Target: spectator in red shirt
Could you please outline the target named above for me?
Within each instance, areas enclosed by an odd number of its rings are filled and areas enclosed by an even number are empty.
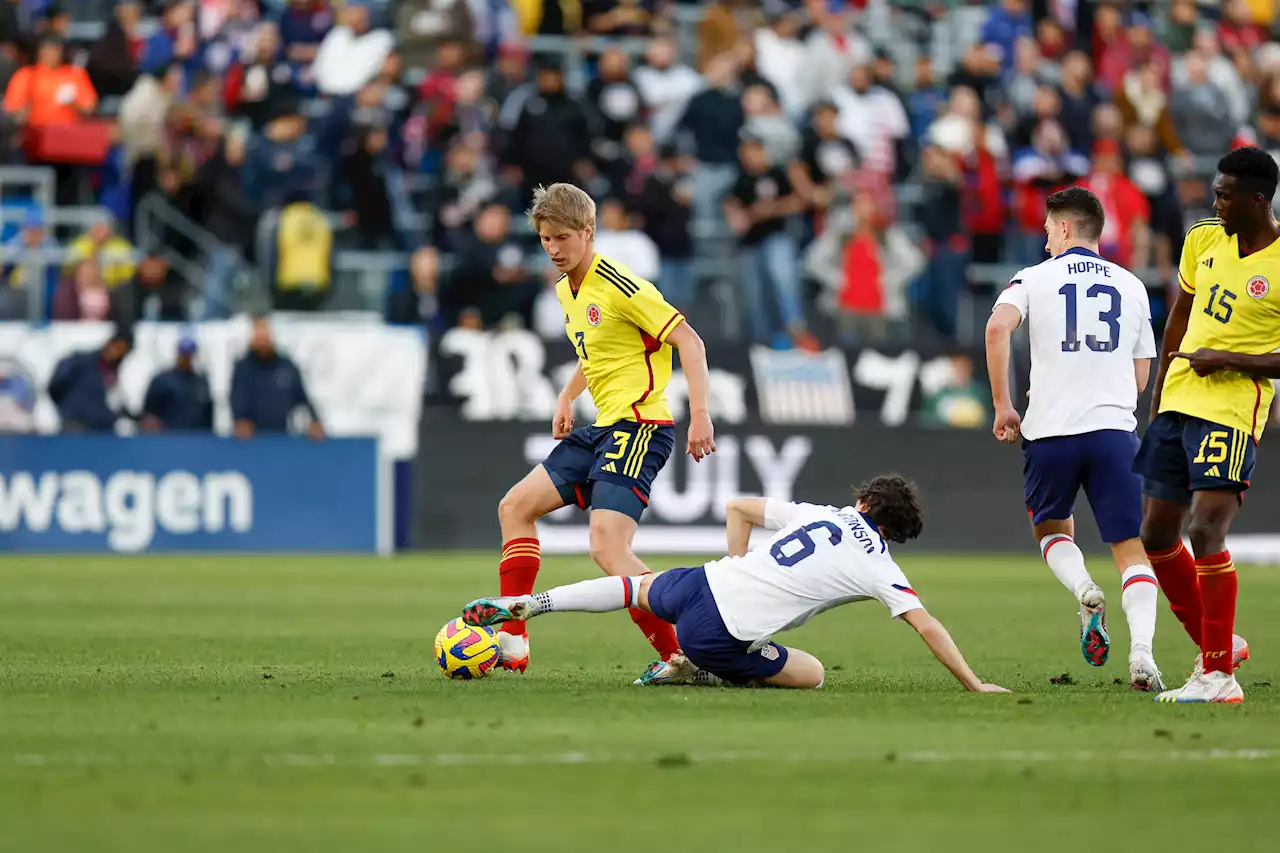
[[[1105,213],[1105,223],[1100,242],[1101,254],[1109,260],[1130,269],[1146,268],[1149,262],[1150,230],[1150,207],[1146,197],[1125,173],[1119,145],[1112,140],[1102,140],[1095,146],[1092,171],[1079,185],[1091,190],[1100,200]]]
[[[994,263],[1000,261],[1007,215],[1005,200],[1005,182],[1008,164],[1003,142],[995,149],[989,145],[985,125],[977,121],[972,136],[974,144],[971,150],[960,159],[964,177],[964,188],[962,192],[962,211],[965,226],[971,236],[972,261],[976,263]]]
[[[428,144],[436,140],[451,125],[457,98],[457,86],[466,56],[465,44],[459,40],[451,39],[440,44],[436,57],[436,67],[421,83],[418,94],[422,110],[420,117],[423,122],[423,137]]]
[[[1231,55],[1242,51],[1250,55],[1259,47],[1268,40],[1265,31],[1256,23],[1250,4],[1245,0],[1231,0],[1225,5],[1223,17],[1218,27],[1219,41],[1224,52]]]
[[[1133,13],[1127,28],[1123,30],[1117,29],[1105,36],[1101,52],[1096,44],[1094,57],[1097,64],[1099,81],[1113,94],[1123,85],[1123,78],[1128,70],[1151,63],[1159,73],[1160,81],[1167,87],[1171,63],[1170,49],[1156,41],[1148,17],[1140,13]],[[1099,7],[1096,23],[1120,14],[1111,7]],[[1103,10],[1111,10],[1105,16]]]

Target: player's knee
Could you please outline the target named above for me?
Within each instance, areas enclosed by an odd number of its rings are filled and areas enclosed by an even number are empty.
[[[623,541],[607,534],[600,534],[593,530],[591,534],[590,549],[590,554],[594,562],[607,574],[613,575],[623,573],[631,566],[629,545]]]
[[[1143,547],[1147,551],[1163,551],[1176,547],[1180,537],[1180,525],[1174,525],[1156,515],[1145,514],[1140,529],[1140,536]]]
[[[820,660],[808,653],[800,650],[789,648],[787,661],[782,671],[767,682],[777,686],[795,689],[817,689],[825,683],[825,670]]]
[[[498,507],[499,523],[505,525],[527,523],[537,520],[533,513],[534,503],[526,497],[523,489],[518,485],[511,488],[500,501]]]
[[[807,689],[816,689],[822,687],[825,682],[825,669],[821,662],[816,658],[810,657],[806,664],[802,678],[802,682],[800,686]]]
[[[1225,527],[1219,520],[1210,515],[1194,515],[1191,520],[1188,530],[1188,535],[1191,541],[1193,553],[1198,557],[1219,553],[1225,549]]]

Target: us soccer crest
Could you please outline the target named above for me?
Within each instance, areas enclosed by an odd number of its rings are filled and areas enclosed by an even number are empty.
[[[1253,298],[1260,299],[1266,296],[1269,292],[1269,282],[1264,276],[1254,276],[1248,282],[1246,286],[1247,293]]]
[[[586,316],[587,322],[592,326],[597,326],[601,323],[602,316],[600,308],[594,303],[587,306]]]

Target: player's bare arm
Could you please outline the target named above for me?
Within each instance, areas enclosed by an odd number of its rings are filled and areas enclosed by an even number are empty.
[[[566,383],[559,396],[555,415],[553,421],[553,437],[557,439],[564,439],[571,433],[574,424],[573,411],[573,404],[586,388],[587,382],[580,362],[575,371]]]
[[[974,674],[946,629],[937,619],[923,609],[916,609],[903,614],[901,618],[914,628],[935,656],[969,692],[1008,693],[1008,689],[992,684],[984,683]]]
[[[1206,376],[1222,371],[1232,371],[1241,373],[1251,377],[1263,379],[1280,379],[1280,354],[1253,355],[1206,348],[1200,348],[1192,352],[1172,352],[1169,359],[1180,358],[1187,359],[1193,371],[1200,376]]]
[[[682,321],[667,337],[667,342],[679,351],[681,364],[688,383],[690,422],[688,432],[687,453],[698,462],[715,451],[714,431],[709,412],[709,372],[705,346],[701,338],[687,321]]]
[[[1137,393],[1140,394],[1144,392],[1150,379],[1151,365],[1151,359],[1147,358],[1134,358],[1134,364],[1135,380]]]
[[[998,440],[1009,443],[1017,442],[1019,436],[1021,418],[1012,403],[1009,386],[1011,348],[1010,337],[1023,321],[1019,310],[1012,305],[997,304],[987,323],[985,336],[988,373],[990,379],[995,417],[993,424],[993,433]]]
[[[745,555],[749,549],[750,538],[753,528],[765,526],[765,510],[766,498],[748,497],[735,499],[728,502],[726,514],[726,533],[729,556],[739,557]]]
[[[1180,286],[1177,291],[1178,295],[1167,319],[1162,340],[1156,380],[1153,389],[1150,415],[1153,420],[1159,412],[1164,381],[1173,353],[1177,351],[1186,333],[1191,311],[1194,301],[1194,295]]]

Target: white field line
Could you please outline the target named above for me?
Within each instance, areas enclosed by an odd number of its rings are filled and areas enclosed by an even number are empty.
[[[614,753],[572,751],[549,753],[332,754],[328,753],[272,754],[214,762],[231,766],[260,765],[270,767],[470,767],[629,764],[662,763],[683,764],[804,763],[1013,764],[1057,764],[1137,762],[1225,762],[1280,761],[1280,749],[1161,750],[1077,751],[1027,750],[958,751],[923,750],[845,753],[826,751],[820,753],[752,751],[671,752],[662,754]],[[110,767],[189,766],[201,763],[200,759],[141,760],[125,755],[80,753],[23,753],[0,756],[0,766],[29,767]]]

